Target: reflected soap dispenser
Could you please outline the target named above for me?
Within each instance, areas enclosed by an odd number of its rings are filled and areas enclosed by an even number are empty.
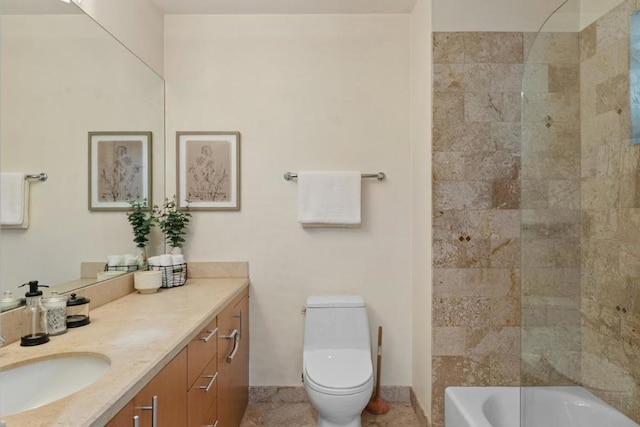
[[[42,287],[49,287],[42,285],[38,285],[38,281],[31,281],[20,286],[29,286],[29,291],[25,294],[26,298],[26,306],[23,311],[22,326],[21,346],[34,346],[46,343],[49,339],[47,320],[47,310],[42,303],[42,297],[43,293],[37,288]]]

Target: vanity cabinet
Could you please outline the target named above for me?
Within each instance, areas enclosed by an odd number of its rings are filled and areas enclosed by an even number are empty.
[[[191,342],[159,373],[108,423],[106,427],[130,427],[134,425],[133,419],[137,414],[140,427],[240,427],[248,402],[249,370],[249,301],[248,288],[246,288],[223,309],[216,318],[209,322]],[[157,424],[152,424],[152,408],[155,395],[157,410]],[[143,411],[142,407],[150,408]]]
[[[240,425],[248,403],[249,369],[249,303],[248,290],[245,290],[219,314],[218,319],[219,336],[218,341],[218,369],[219,375],[218,394],[218,416],[220,423],[220,427],[236,427]]]

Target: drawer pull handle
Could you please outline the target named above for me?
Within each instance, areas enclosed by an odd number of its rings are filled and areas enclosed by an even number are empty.
[[[200,386],[199,388],[205,391],[206,394],[210,389],[211,387],[214,383],[218,375],[217,371],[214,375],[210,375],[204,376],[204,378],[208,378],[210,379],[209,383],[205,386]]]
[[[133,427],[139,427],[139,416],[137,415],[133,417]]]
[[[218,329],[219,328],[215,328],[215,329],[207,331],[209,334],[205,337],[198,338],[201,340],[206,343],[207,342],[217,333]]]
[[[231,363],[233,360],[239,348],[240,336],[241,338],[240,332],[236,329],[235,329],[231,332],[232,333],[223,337],[226,339],[233,339],[234,343],[232,351],[226,358],[226,363]]]

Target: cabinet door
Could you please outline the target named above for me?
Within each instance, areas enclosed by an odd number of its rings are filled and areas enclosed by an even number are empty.
[[[218,344],[218,370],[219,374],[218,397],[218,416],[220,427],[239,427],[248,403],[249,368],[248,364],[249,358],[249,305],[248,294],[246,290],[218,316],[219,339]]]
[[[134,408],[134,415],[140,416],[140,427],[170,427],[185,426],[187,422],[187,352],[185,348],[136,395],[133,400]],[[153,425],[153,407],[154,397],[156,397],[156,409],[157,424]]]
[[[107,423],[105,427],[132,427],[133,425],[134,410],[133,401],[131,401],[121,410]]]

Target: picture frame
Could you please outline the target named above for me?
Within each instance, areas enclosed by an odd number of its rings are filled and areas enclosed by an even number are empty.
[[[213,131],[209,132],[176,132],[177,192],[178,208],[188,208],[192,210],[227,211],[235,211],[240,210],[240,151],[241,137],[240,132],[232,131]]]
[[[109,132],[88,132],[89,176],[88,210],[92,211],[126,211],[130,209],[129,200],[147,200],[147,206],[152,207],[152,133],[144,131],[137,132],[119,131]]]

